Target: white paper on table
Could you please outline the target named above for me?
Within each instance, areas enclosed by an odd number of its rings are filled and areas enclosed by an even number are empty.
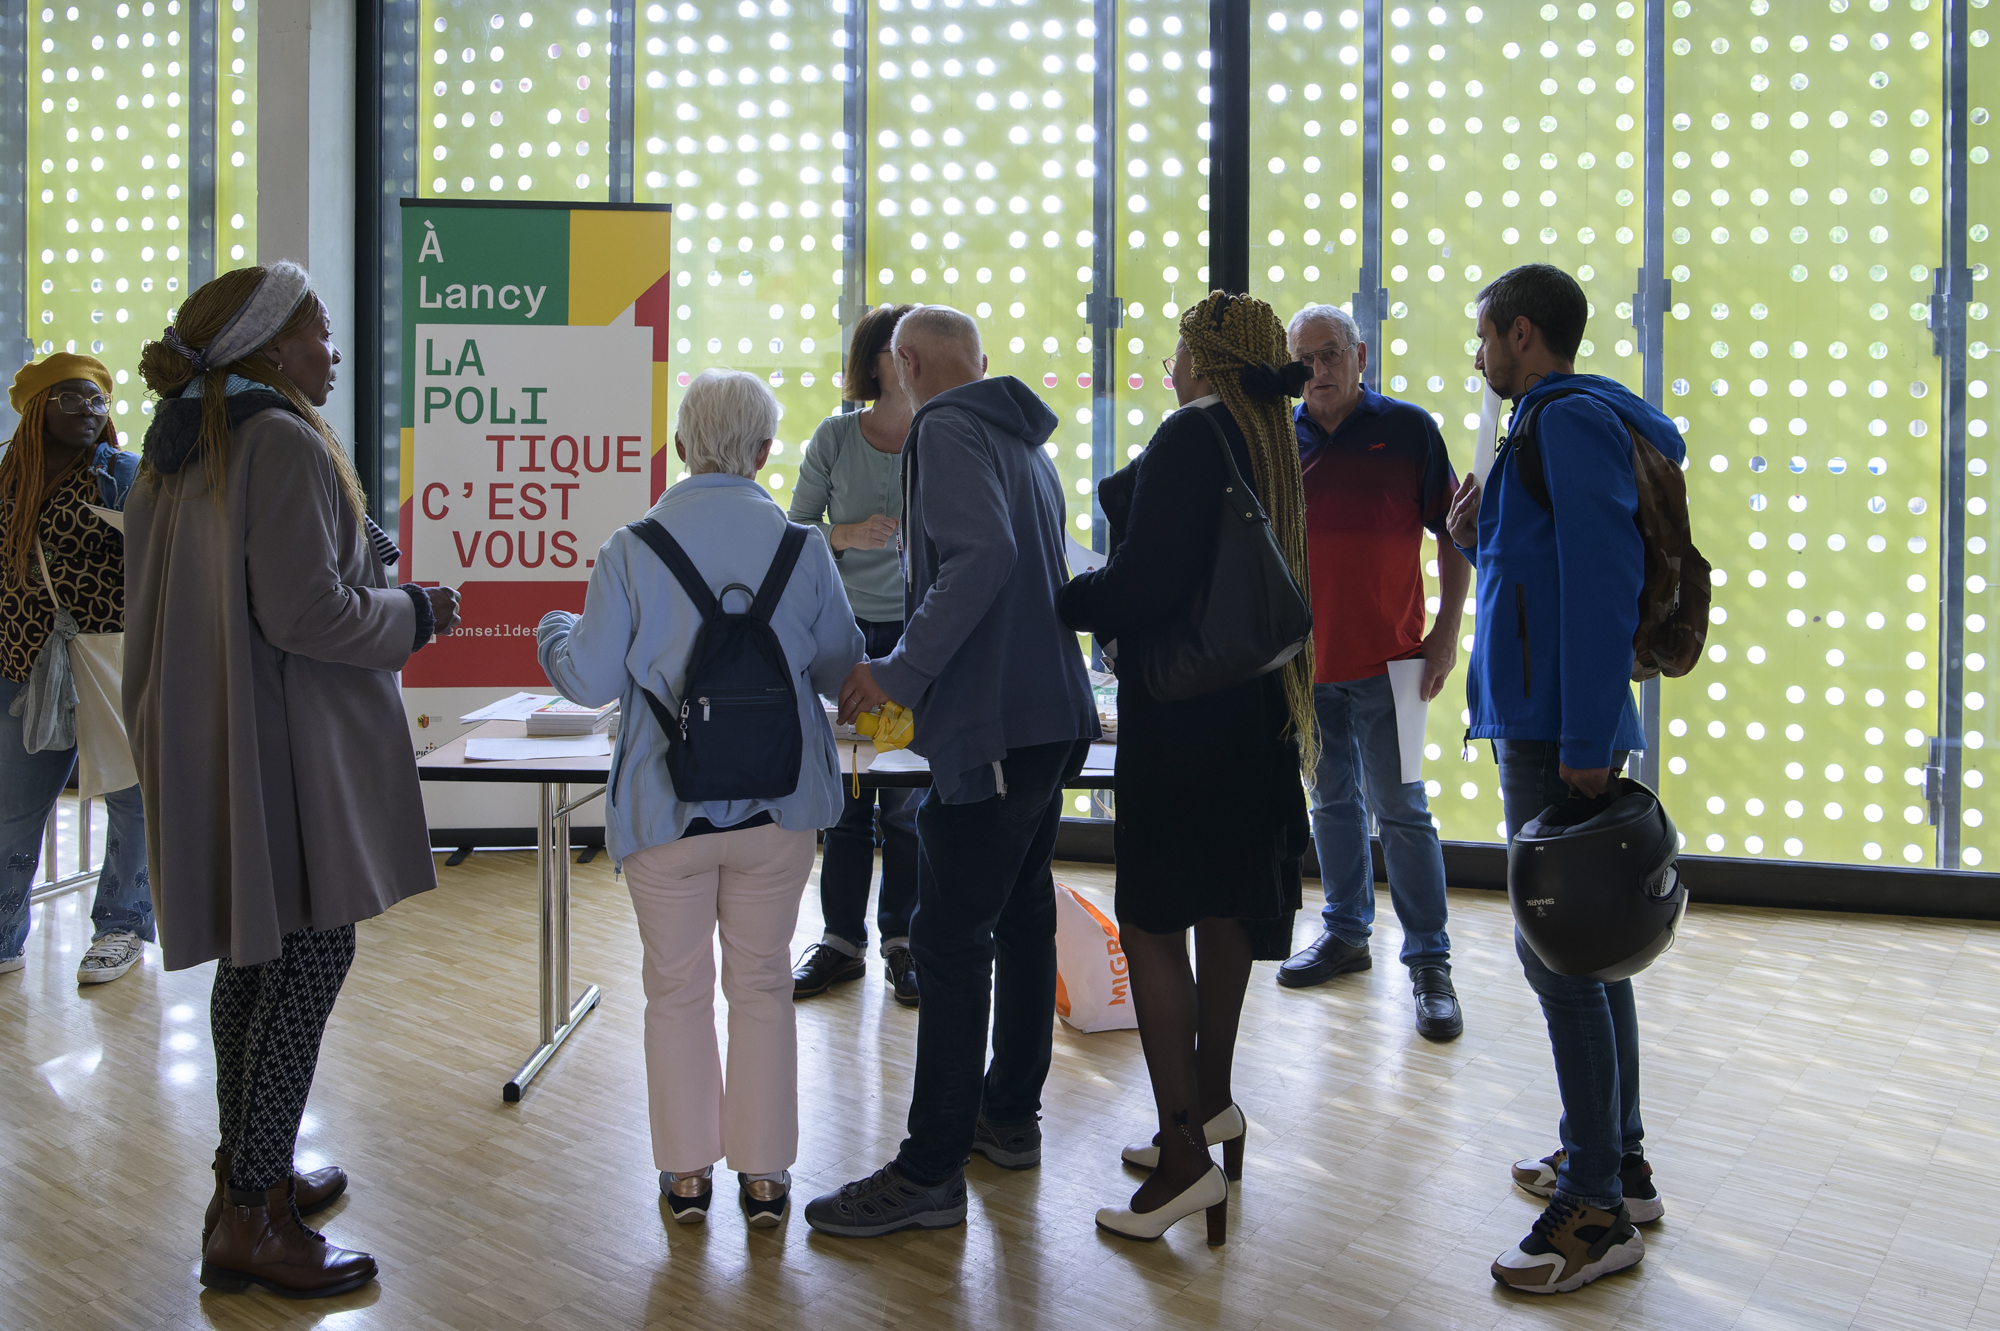
[[[928,772],[928,761],[908,748],[879,752],[867,770],[871,772]]]
[[[1107,561],[1108,556],[1085,547],[1072,536],[1066,535],[1066,555],[1072,576],[1102,568]]]
[[[1472,475],[1482,490],[1495,459],[1498,433],[1503,404],[1502,400],[1489,383],[1484,388],[1479,423],[1474,445]]]
[[[461,723],[470,724],[492,720],[506,720],[525,721],[529,715],[555,699],[559,695],[544,695],[527,692],[518,692],[458,718]]]
[[[612,753],[612,738],[608,735],[598,734],[588,736],[553,738],[472,738],[466,742],[465,756],[468,761],[497,761],[606,756]]]
[[[94,505],[86,504],[86,508],[104,522],[122,534],[124,530],[124,516],[122,512]]]
[[[1421,697],[1422,680],[1426,663],[1422,657],[1413,659],[1387,662],[1396,716],[1400,758],[1400,778],[1404,785],[1420,780],[1428,704]]]
[[[1116,768],[1117,748],[1115,743],[1101,742],[1093,742],[1090,746],[1085,768],[1093,770],[1112,770]]]

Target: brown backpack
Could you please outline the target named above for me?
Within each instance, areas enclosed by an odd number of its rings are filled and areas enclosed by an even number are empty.
[[[1634,660],[1630,679],[1638,682],[1660,675],[1677,678],[1686,675],[1700,659],[1709,622],[1711,568],[1692,541],[1683,469],[1627,425],[1632,444],[1637,497],[1635,520],[1644,548],[1644,576],[1638,601],[1639,622],[1633,638]],[[1535,421],[1550,402],[1585,391],[1576,389],[1549,393],[1535,404],[1533,411],[1513,422],[1505,442],[1517,457],[1522,483],[1539,506],[1551,514],[1553,509],[1534,432]]]

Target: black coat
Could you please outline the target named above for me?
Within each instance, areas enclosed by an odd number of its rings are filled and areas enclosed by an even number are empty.
[[[1178,932],[1207,917],[1238,918],[1250,923],[1255,955],[1266,960],[1289,956],[1292,916],[1300,908],[1300,871],[1309,831],[1299,764],[1280,673],[1197,698],[1172,703],[1154,699],[1129,669],[1120,680],[1116,812],[1116,911],[1121,922],[1155,933]],[[1193,414],[1204,410],[1222,427],[1245,483],[1255,485],[1244,437],[1225,406],[1219,404],[1172,413],[1137,460],[1101,483],[1098,493],[1110,530],[1110,553],[1106,567],[1074,578],[1062,592],[1058,607],[1067,626],[1116,642],[1121,658],[1135,660],[1149,636],[1166,629],[1194,595],[1214,562],[1226,469],[1213,432]]]

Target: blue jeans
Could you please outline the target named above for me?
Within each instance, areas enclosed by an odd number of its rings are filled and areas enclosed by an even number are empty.
[[[1548,1026],[1563,1111],[1559,1136],[1568,1156],[1558,1171],[1556,1193],[1607,1210],[1615,1210],[1623,1197],[1619,1169],[1622,1155],[1641,1151],[1644,1134],[1639,1105],[1639,1035],[1633,986],[1629,979],[1609,984],[1557,974],[1546,967],[1516,930],[1515,946],[1528,980],[1540,1000]],[[1555,742],[1494,740],[1506,823],[1510,840],[1527,821],[1568,795],[1568,786],[1559,778],[1559,745]],[[1610,760],[1614,773],[1623,767],[1627,754],[1617,751]]]
[[[15,957],[23,951],[30,927],[30,897],[41,855],[45,825],[63,790],[77,756],[74,749],[28,753],[23,748],[23,722],[8,710],[25,685],[0,679],[0,856],[4,856],[4,877],[0,877],[0,957]],[[92,917],[95,938],[116,931],[130,932],[151,943],[156,937],[148,881],[143,813],[138,786],[104,795],[109,821]]]
[[[882,880],[876,920],[884,950],[892,943],[906,947],[917,899],[918,861],[916,820],[918,799],[917,791],[890,787],[864,788],[857,798],[846,785],[840,821],[825,830],[820,889],[827,942],[853,955],[861,955],[868,939],[864,912],[874,876],[878,803],[881,813]],[[857,620],[864,636],[866,657],[874,660],[888,655],[900,640],[903,622]]]
[[[1376,902],[1368,823],[1371,808],[1379,826],[1393,906],[1405,932],[1400,956],[1405,965],[1447,964],[1449,959],[1445,873],[1439,840],[1430,816],[1423,782],[1401,782],[1400,751],[1391,683],[1386,674],[1354,681],[1314,684],[1313,693],[1322,749],[1312,784],[1312,826],[1326,904],[1322,913],[1324,928],[1351,947],[1365,944],[1371,934]]]
[[[946,804],[931,790],[919,807],[919,905],[912,922],[911,945],[922,983],[912,1103],[898,1159],[907,1175],[932,1184],[956,1174],[968,1157],[982,1106],[990,1123],[1008,1125],[1034,1120],[1041,1106],[1041,1091],[1051,1065],[1056,986],[1056,911],[1051,863],[1062,806],[1063,782],[1082,769],[1089,743],[1079,739],[1010,750],[1002,764],[1006,793],[973,803]],[[992,1054],[990,1068],[985,1060],[990,1019]]]

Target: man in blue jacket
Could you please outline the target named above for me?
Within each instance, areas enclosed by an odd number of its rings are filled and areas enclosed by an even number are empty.
[[[1637,528],[1633,432],[1677,462],[1686,450],[1672,421],[1613,380],[1573,372],[1589,309],[1583,291],[1564,270],[1532,263],[1504,273],[1480,294],[1476,366],[1496,392],[1515,401],[1514,421],[1531,420],[1546,483],[1547,508],[1524,485],[1516,453],[1504,447],[1484,490],[1469,476],[1453,500],[1451,537],[1478,568],[1477,625],[1468,681],[1472,736],[1494,742],[1508,835],[1572,790],[1598,796],[1645,740],[1629,686],[1644,552]],[[1642,1260],[1645,1245],[1633,1225],[1659,1219],[1664,1211],[1642,1151],[1638,1031],[1632,985],[1560,976],[1546,967],[1516,932],[1516,950],[1547,1019],[1562,1104],[1561,1150],[1514,1166],[1514,1182],[1551,1202],[1528,1236],[1492,1264],[1495,1280],[1526,1293],[1565,1292]]]
[[[1004,1168],[1027,1168],[1040,1163],[1039,1097],[1050,1066],[1056,980],[1055,909],[1051,864],[1065,781],[1080,771],[1099,726],[1077,638],[1058,620],[1055,597],[1066,579],[1064,491],[1044,446],[1058,420],[1017,378],[987,379],[976,323],[958,310],[937,306],[917,308],[899,322],[890,345],[906,391],[918,408],[903,456],[906,628],[891,654],[856,666],[840,691],[841,721],[893,699],[912,709],[915,751],[929,760],[933,784],[918,812],[919,883],[910,941],[924,985],[908,1133],[895,1160],[872,1175],[812,1201],[804,1214],[815,1230],[854,1237],[961,1224],[966,1216],[965,1160],[976,1150]],[[993,1058],[985,1064],[990,1015]]]

